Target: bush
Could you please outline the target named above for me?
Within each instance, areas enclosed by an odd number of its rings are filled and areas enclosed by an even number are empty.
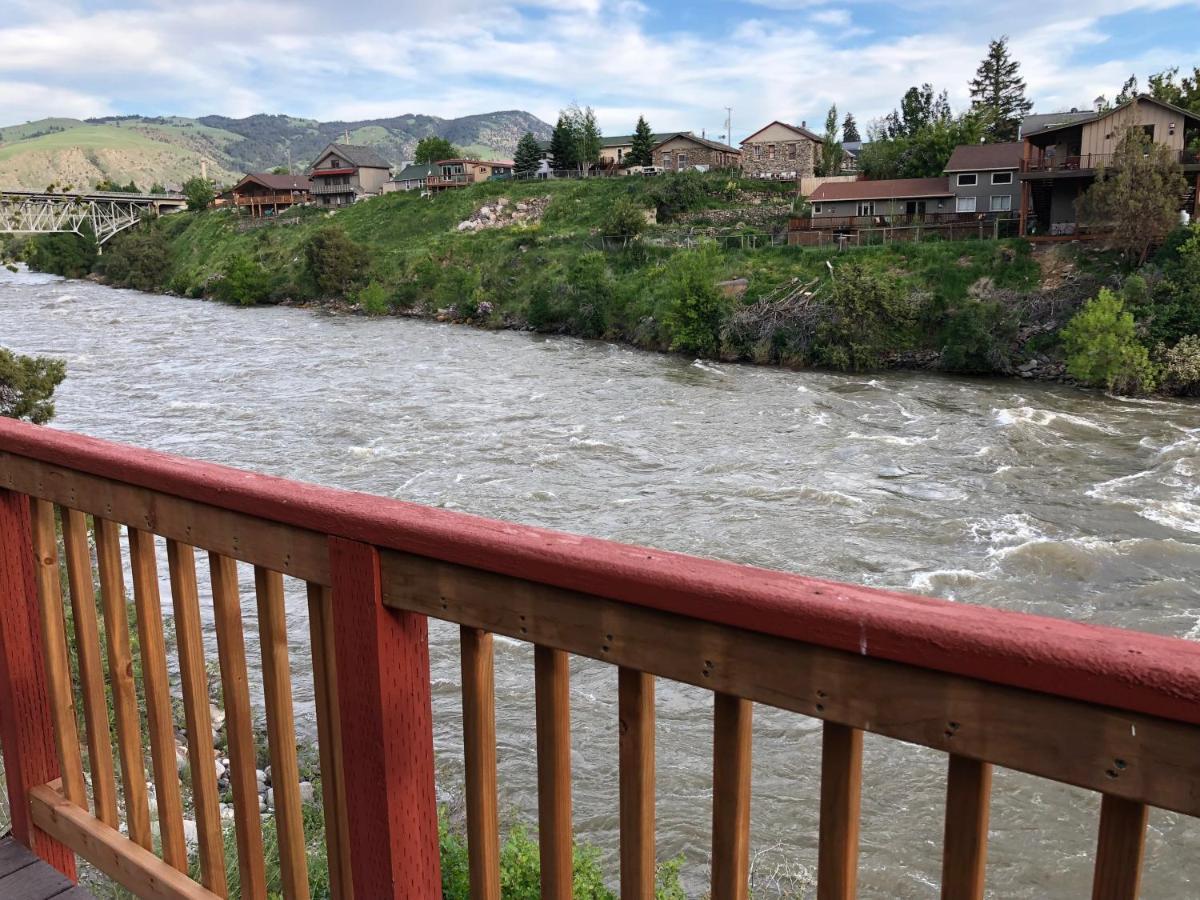
[[[387,314],[390,309],[390,304],[386,289],[378,282],[372,282],[359,292],[356,299],[359,306],[366,314],[374,316]]]
[[[1200,396],[1200,335],[1186,335],[1173,347],[1168,349],[1160,345],[1157,355],[1161,364],[1162,386],[1171,393],[1190,396]]]
[[[666,267],[664,284],[667,295],[667,304],[664,319],[669,331],[672,350],[699,354],[705,356],[715,356],[719,348],[721,332],[730,310],[728,302],[716,286],[720,255],[714,243],[708,242],[695,251],[679,253],[669,260]]]
[[[586,337],[599,337],[605,334],[611,321],[614,298],[613,280],[603,253],[593,252],[581,255],[572,262],[566,274],[564,295],[565,315],[573,333]]]
[[[1008,371],[1011,345],[1016,335],[1016,321],[1003,304],[993,301],[969,300],[950,311],[943,333],[940,366],[944,371],[967,374],[983,374]]]
[[[1167,257],[1163,270],[1163,277],[1154,287],[1150,301],[1144,310],[1137,310],[1139,320],[1144,322],[1149,344],[1173,345],[1186,335],[1200,334],[1200,227],[1193,227],[1187,240],[1181,243],[1173,257]]]
[[[26,253],[26,262],[32,269],[69,278],[81,278],[90,273],[98,255],[98,247],[90,227],[86,226],[83,234],[61,233],[39,236],[30,241]]]
[[[645,209],[628,197],[622,197],[615,201],[609,208],[602,225],[603,235],[607,237],[615,237],[627,240],[635,238],[642,233],[646,226]]]
[[[33,357],[16,354],[0,347],[0,416],[27,420],[35,424],[44,424],[54,416],[53,393],[66,376],[65,362],[45,357]]]
[[[226,265],[222,278],[215,282],[214,293],[221,300],[246,306],[255,305],[267,299],[271,291],[271,279],[269,273],[260,265],[244,254],[235,254]]]
[[[327,297],[347,297],[365,279],[369,258],[366,248],[352,240],[339,227],[328,227],[315,232],[305,244],[304,253],[308,273],[320,293]]]
[[[1106,287],[1075,315],[1061,333],[1066,352],[1068,373],[1083,384],[1102,386],[1122,394],[1153,390],[1155,374],[1146,349],[1137,339],[1133,315],[1125,310],[1123,301]]]
[[[707,195],[705,175],[696,171],[687,171],[659,177],[649,192],[650,199],[656,204],[659,221],[665,221],[671,217],[695,208],[702,204]]]
[[[825,365],[849,371],[863,371],[880,367],[888,353],[906,350],[913,345],[914,328],[923,298],[909,290],[893,275],[873,272],[864,262],[855,260],[838,267],[831,277],[829,292],[824,302],[824,320],[818,329],[814,349],[815,360]]]
[[[188,209],[192,211],[200,211],[205,209],[215,200],[215,193],[212,182],[205,178],[197,176],[185,181],[182,187],[185,195]]]
[[[108,243],[105,254],[98,259],[95,270],[112,284],[144,291],[154,291],[164,287],[163,280],[169,267],[170,245],[160,229],[147,224],[119,235]]]

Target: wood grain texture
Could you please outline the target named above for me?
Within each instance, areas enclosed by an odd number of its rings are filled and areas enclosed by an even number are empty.
[[[146,532],[129,527],[128,538],[146,708],[148,740],[151,752],[155,789],[155,800],[163,860],[179,872],[187,873],[188,862],[183,830],[182,807],[166,656],[165,639],[154,537]]]
[[[120,531],[117,524],[108,520],[95,518],[95,543],[108,655],[108,668],[121,767],[125,815],[129,836],[136,843],[148,850],[152,849],[152,843],[139,710],[134,674],[120,541]]]
[[[217,553],[209,553],[209,562],[226,730],[230,788],[232,792],[240,894],[241,900],[265,900],[267,892],[263,844],[256,774],[256,752],[249,692],[246,655],[236,562]]]
[[[752,716],[753,705],[750,701],[723,693],[715,693],[714,702],[712,872],[712,900],[745,900],[748,896],[749,862],[749,825],[751,793]]]
[[[494,655],[492,635],[479,629],[462,627],[460,640],[463,701],[463,722],[466,806],[470,879],[472,900],[500,900],[500,856],[494,685]]]
[[[280,573],[255,566],[255,579],[263,669],[263,682],[268,731],[269,754],[272,768],[271,781],[279,846],[281,878],[284,895],[291,900],[307,900],[309,893],[306,850],[299,785],[299,779],[283,584]]]
[[[427,622],[426,616],[386,609],[382,603],[378,552],[372,546],[331,537],[329,547],[333,587],[334,630],[339,684],[348,688],[338,692],[344,753],[353,753],[353,764],[345,766],[347,804],[355,898],[377,900],[440,896],[441,888]]]
[[[988,763],[952,754],[949,758],[943,851],[942,900],[983,900],[984,895],[992,773],[992,766]]]
[[[1092,896],[1092,900],[1137,900],[1140,889],[1148,809],[1145,805],[1109,795],[1102,796]]]
[[[853,900],[857,895],[857,871],[859,844],[862,768],[862,730],[827,721],[823,727],[821,775],[820,824],[818,855],[818,900]]]
[[[168,539],[167,551],[181,683],[187,731],[188,756],[194,809],[197,827],[200,863],[200,879],[205,888],[220,896],[226,896],[226,873],[218,788],[214,760],[209,692],[197,587],[194,547]]]
[[[570,900],[573,892],[573,848],[569,671],[569,658],[565,652],[537,644],[535,648],[535,690],[538,779],[539,848],[541,865],[541,897],[545,900]]]
[[[621,667],[618,674],[620,873],[622,900],[654,900],[656,868],[655,796],[656,774],[655,735],[655,681],[653,675]]]
[[[326,587],[309,581],[307,590],[314,682],[327,856],[330,874],[331,900],[351,900],[353,893],[343,758],[331,591]]]
[[[69,848],[34,826],[29,811],[29,798],[32,788],[60,778],[60,768],[55,746],[54,728],[44,662],[30,510],[27,496],[0,489],[0,745],[3,749],[12,833],[21,844],[73,881],[76,877],[75,858]]]

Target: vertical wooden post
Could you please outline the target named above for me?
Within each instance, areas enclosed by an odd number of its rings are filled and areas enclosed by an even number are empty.
[[[656,846],[655,841],[655,793],[656,771],[655,748],[655,679],[651,674],[621,667],[618,674],[619,706],[620,863],[622,900],[653,900],[655,891]]]
[[[1148,808],[1144,804],[1116,796],[1104,794],[1102,800],[1092,896],[1093,900],[1136,900],[1139,895]]]
[[[823,725],[823,743],[818,864],[818,900],[853,900],[856,896],[861,790],[862,731],[851,727],[827,721]]]
[[[749,828],[751,785],[752,714],[753,704],[749,700],[716,692],[714,706],[714,730],[712,876],[711,895],[714,900],[745,900],[748,896],[749,861]]]
[[[394,611],[383,607],[378,550],[366,544],[331,536],[329,545],[332,580],[334,636],[341,730],[347,743],[343,750],[354,897],[375,900],[441,896],[441,879],[434,767],[431,694],[427,618],[419,614]]]
[[[992,766],[988,763],[951,754],[949,760],[943,852],[942,900],[983,900],[984,892]]]
[[[541,867],[541,897],[545,900],[569,900],[573,895],[573,850],[569,684],[569,658],[564,651],[537,644],[535,648],[535,668],[536,738],[538,770],[539,843]]]
[[[59,778],[60,771],[43,660],[43,646],[38,608],[29,502],[27,496],[0,489],[0,744],[3,750],[13,836],[73,881],[77,878],[74,853],[38,829],[31,822],[28,795],[31,789]]]
[[[461,626],[461,656],[465,782],[471,900],[500,900],[499,818],[497,800],[497,766],[494,694],[494,642],[491,633],[468,626]]]

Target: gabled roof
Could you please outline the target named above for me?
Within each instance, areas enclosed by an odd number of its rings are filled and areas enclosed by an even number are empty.
[[[849,182],[828,182],[819,186],[809,197],[810,202],[824,202],[924,198],[953,196],[949,189],[949,181],[947,177],[930,178],[879,180],[874,181],[864,180]]]
[[[1035,132],[1025,132],[1023,125],[1022,136],[1027,137],[1033,134],[1045,134],[1068,127],[1072,127],[1103,119],[1115,114],[1128,107],[1142,101],[1149,102],[1176,113],[1181,117],[1200,122],[1200,115],[1145,94],[1139,94],[1119,106],[1099,111],[1094,111],[1068,121],[1049,124],[1042,127]],[[1057,114],[1060,119],[1063,114]]]
[[[1073,110],[1069,111],[1041,114],[1033,114],[1025,117],[1022,121],[1020,131],[1022,137],[1050,128],[1071,125],[1093,117],[1097,114],[1091,110]]]
[[[391,165],[373,148],[367,146],[332,143],[325,148],[313,162],[312,167],[316,166],[323,158],[331,153],[335,153],[356,167],[390,169]]]
[[[301,175],[266,173],[248,173],[235,185],[234,190],[248,183],[255,183],[274,191],[311,191],[311,181],[308,177]]]
[[[458,164],[482,165],[494,167],[506,167],[511,168],[516,164],[511,161],[499,160],[482,160],[470,158],[453,158],[436,161],[435,165]]]
[[[424,180],[433,172],[434,166],[433,162],[425,164],[413,164],[408,166],[394,176],[393,181],[399,181]]]
[[[655,144],[652,150],[656,151],[665,144],[673,140],[680,139],[685,140],[698,145],[723,152],[741,154],[740,150],[725,144],[698,137],[691,133],[682,133],[674,134]]]
[[[764,131],[774,125],[779,125],[792,131],[801,136],[809,139],[818,143],[823,141],[823,137],[818,135],[804,127],[792,125],[778,120],[776,120],[760,128],[760,129],[741,141],[742,145],[748,143]]]
[[[1015,169],[1019,168],[1023,153],[1023,142],[1010,142],[995,144],[979,144],[961,145],[956,147],[944,171],[949,172],[972,171],[989,171]]]

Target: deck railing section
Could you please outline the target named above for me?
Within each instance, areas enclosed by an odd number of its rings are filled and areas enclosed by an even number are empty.
[[[1200,816],[1200,647],[1186,642],[876,591],[539,530],[270,478],[5,421],[0,423],[0,728],[17,839],[73,877],[76,853],[142,897],[213,898],[229,892],[214,769],[212,747],[195,554],[207,553],[226,724],[240,896],[266,897],[246,658],[260,652],[284,897],[308,897],[283,587],[286,578],[306,582],[331,887],[335,898],[437,897],[440,885],[427,622],[431,617],[460,625],[468,842],[472,896],[500,897],[493,634],[533,643],[542,897],[570,898],[573,848],[568,655],[583,655],[618,667],[620,878],[622,898],[653,898],[655,864],[655,680],[661,676],[714,692],[712,896],[720,900],[748,895],[752,707],[764,704],[823,720],[817,897],[840,900],[856,896],[864,731],[947,753],[942,897],[962,900],[983,898],[992,769],[996,764],[1095,791],[1099,794],[1094,899],[1129,900],[1137,896],[1149,806]],[[191,773],[199,881],[189,878],[159,588],[164,540]],[[125,596],[132,589],[154,797],[151,814]],[[253,566],[259,645],[248,649],[241,620],[238,564]]]

